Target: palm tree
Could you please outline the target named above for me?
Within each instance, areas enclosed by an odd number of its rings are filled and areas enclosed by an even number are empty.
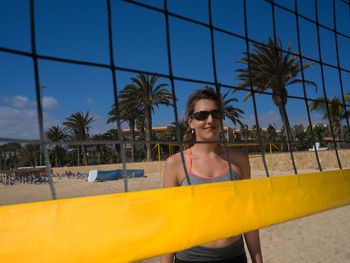
[[[135,136],[135,121],[137,118],[141,113],[138,107],[138,105],[137,101],[133,99],[132,95],[128,96],[127,93],[128,91],[121,90],[120,93],[123,94],[123,100],[122,98],[119,102],[120,118],[122,121],[127,121],[130,129],[130,133],[131,149],[130,153],[131,155],[131,162],[134,162],[135,144],[134,146]],[[111,107],[111,110],[107,113],[110,117],[107,121],[107,123],[117,122],[116,108],[114,103]]]
[[[15,168],[18,167],[19,156],[22,149],[22,146],[18,143],[8,143],[6,144],[0,145],[0,170],[4,170],[7,168]],[[7,166],[7,162],[9,162],[9,163],[8,167]],[[4,160],[2,164],[2,159]]]
[[[327,98],[327,104],[325,98],[319,97],[314,101],[310,102],[309,105],[311,111],[319,111],[323,114],[322,118],[324,119],[328,119],[328,114],[329,111],[329,116],[331,123],[333,127],[334,134],[337,139],[339,139],[341,126],[340,121],[345,115],[343,104],[340,100],[339,98],[335,97],[331,99]],[[327,111],[327,105],[328,103],[328,112]]]
[[[0,145],[0,170],[6,170],[7,156],[7,144],[2,144],[4,145]]]
[[[267,142],[270,143],[275,143],[277,138],[277,133],[275,127],[270,124],[269,125],[267,128]]]
[[[251,138],[255,141],[253,142],[258,142],[259,140],[258,134],[259,135],[260,133],[260,135],[262,142],[266,142],[268,137],[268,135],[267,131],[265,131],[261,128],[259,128],[259,133],[258,132],[257,125],[253,125],[253,126],[250,132]]]
[[[90,124],[96,120],[91,116],[89,116],[89,111],[85,114],[82,112],[77,112],[66,118],[66,121],[62,124],[65,126],[71,131],[73,131],[80,141],[86,141],[88,137],[89,124],[90,125],[92,125]],[[80,146],[82,149],[84,164],[88,166],[86,149],[85,145]]]
[[[347,102],[347,104],[350,104],[350,93],[346,93],[344,97]],[[346,114],[349,118],[350,116],[350,106],[345,113],[344,111],[344,118],[346,118]]]
[[[68,140],[75,142],[79,141],[79,135],[76,131],[72,130],[67,136]],[[71,149],[72,148],[76,147],[77,155],[77,166],[80,166],[80,149],[79,145],[73,145],[75,146],[70,145]],[[72,161],[73,163],[73,159],[72,157]],[[73,155],[73,152],[72,153]]]
[[[37,166],[40,158],[40,147],[39,145],[35,145],[27,144],[21,149],[20,156],[21,165],[25,166],[29,165],[33,167]]]
[[[145,133],[145,119],[144,114],[141,110],[140,115],[138,115],[135,122],[136,128],[137,129],[140,131],[140,135],[144,135]]]
[[[347,100],[347,101],[350,105],[350,93],[346,93],[348,94],[345,94],[344,98],[345,96],[345,100]]]
[[[257,44],[253,44],[253,51],[248,58],[247,52],[242,53],[246,56],[237,62],[247,65],[245,68],[238,69],[234,71],[241,73],[236,78],[241,81],[237,87],[244,88],[250,87],[250,79],[251,79],[253,90],[257,92],[263,92],[269,89],[272,91],[272,99],[275,105],[278,107],[285,130],[287,134],[291,134],[289,121],[285,107],[287,100],[288,93],[286,88],[294,84],[303,82],[303,80],[297,77],[300,72],[313,65],[313,63],[305,64],[302,67],[297,55],[290,55],[290,53],[283,53],[282,50],[282,44],[280,40],[275,42],[273,39],[269,38],[267,46],[262,42],[263,45]],[[317,91],[317,86],[315,82],[303,79],[305,84],[314,86]],[[253,95],[249,91],[243,101],[244,102]],[[288,44],[288,52],[291,50],[291,43]],[[249,69],[250,71],[250,77],[249,76]]]
[[[346,125],[344,125],[341,127],[340,138],[340,139],[344,141],[348,141],[350,140],[349,135],[349,131]]]
[[[110,129],[103,135],[109,140],[117,141],[119,137],[117,129]],[[113,144],[115,155],[115,160],[114,160],[116,163],[120,163],[120,156],[119,151],[120,153],[120,144],[116,143],[117,144]],[[113,161],[113,157],[112,160]]]
[[[222,108],[222,114],[233,122],[233,123],[235,126],[238,122],[240,125],[244,125],[243,124],[240,119],[243,117],[239,115],[245,113],[244,111],[229,104],[239,101],[235,98],[227,98],[227,97],[231,91],[229,89],[223,96],[220,92],[220,96]],[[215,92],[214,88],[211,87],[207,85],[206,84],[205,89],[209,89]]]
[[[312,130],[313,135],[316,142],[320,142],[321,145],[324,146],[324,137],[328,137],[329,135],[329,130],[327,126],[323,124],[316,124],[318,125],[313,125]],[[311,133],[311,129],[309,125],[307,128],[306,135],[308,136],[306,137],[308,142],[312,141]],[[309,147],[313,145],[314,144],[309,145],[308,145]]]
[[[106,144],[97,144],[95,145],[94,146],[94,153],[96,157],[97,160],[96,161],[97,164],[106,164],[107,162],[107,149]],[[90,138],[94,141],[104,141],[108,140],[108,136],[104,133],[105,134],[102,134],[99,133],[94,135]]]
[[[52,142],[60,142],[64,141],[67,136],[66,132],[65,134],[66,128],[64,127],[59,126],[61,125],[55,125],[57,126],[53,126],[46,131],[46,135],[48,139]],[[58,154],[61,147],[62,146],[56,145],[54,149],[55,153],[55,167],[58,167],[60,162],[61,165],[61,161],[59,162]]]
[[[250,132],[248,126],[249,125],[244,124],[242,125],[241,125],[240,129],[240,133],[241,141],[243,137],[246,144],[247,142],[248,144],[250,137]]]
[[[122,99],[132,98],[132,100],[138,102],[138,109],[144,113],[145,121],[146,144],[147,154],[147,161],[151,161],[151,152],[152,150],[150,140],[151,142],[152,124],[152,113],[154,113],[154,107],[158,107],[162,104],[167,106],[172,105],[171,100],[171,95],[169,91],[163,87],[169,86],[165,83],[157,84],[156,83],[160,77],[155,75],[151,76],[140,73],[135,77],[131,78],[132,83],[126,85],[124,89],[120,93],[119,97]]]
[[[293,134],[297,141],[303,143],[305,141],[306,137],[306,130],[304,126],[302,125],[304,124],[295,124],[292,129]]]
[[[183,138],[186,132],[189,127],[188,123],[186,118],[185,118],[178,120],[178,125],[180,134],[180,138]],[[176,143],[176,124],[175,122],[171,122],[171,125],[166,128],[168,129],[170,138],[168,139],[175,141]]]

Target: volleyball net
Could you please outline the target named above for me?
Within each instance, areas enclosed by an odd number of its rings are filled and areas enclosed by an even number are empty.
[[[340,145],[349,143],[349,82],[350,66],[341,59],[346,56],[338,45],[350,42],[349,28],[340,25],[339,11],[350,10],[350,2],[343,0],[330,0],[332,22],[324,25],[320,13],[320,1],[315,0],[313,4],[313,17],[299,11],[301,2],[296,0],[285,5],[277,1],[238,1],[231,7],[241,10],[241,32],[230,30],[222,24],[216,25],[218,5],[210,0],[200,9],[205,11],[207,19],[197,19],[172,9],[167,0],[154,4],[143,1],[124,0],[123,4],[142,12],[149,12],[162,22],[162,39],[165,44],[167,70],[161,72],[143,67],[130,67],[120,64],[115,56],[121,52],[118,48],[118,38],[114,37],[123,25],[115,14],[117,1],[107,0],[104,8],[108,39],[108,63],[102,63],[56,56],[42,55],[38,46],[37,13],[40,8],[35,0],[30,0],[28,7],[30,30],[30,52],[0,45],[0,53],[28,58],[33,61],[33,74],[40,140],[2,137],[0,142],[36,145],[41,147],[53,201],[0,207],[0,229],[2,244],[0,251],[0,259],[13,262],[31,261],[36,262],[78,262],[128,262],[175,251],[217,239],[271,225],[340,206],[350,204],[350,171],[343,167]],[[210,85],[221,97],[229,91],[229,97],[248,95],[257,143],[267,178],[200,186],[195,186],[60,200],[56,193],[51,172],[51,161],[48,150],[49,146],[79,146],[118,145],[117,149],[123,169],[124,189],[128,192],[126,145],[157,145],[160,159],[161,146],[170,147],[177,144],[184,164],[184,144],[180,124],[181,120],[180,97],[189,92],[183,89],[187,85],[195,89]],[[103,95],[113,97],[117,139],[82,140],[48,141],[45,134],[41,73],[44,69],[45,61],[110,71],[111,89]],[[133,76],[140,74],[159,77],[168,83],[173,118],[175,126],[175,140],[153,140],[151,136],[131,143],[123,134],[120,106],[118,76],[126,73]],[[298,174],[298,166],[295,161],[296,145],[301,143],[292,132],[289,123],[285,122],[293,108],[287,109],[289,104],[304,108],[308,127],[315,127],[311,112],[313,105],[322,105],[331,136],[330,143],[339,170],[325,172],[320,159],[315,131],[310,129],[310,142],[319,172],[310,174]],[[268,98],[271,103],[279,101],[278,108],[283,124],[283,141],[287,148],[294,175],[271,178],[264,148],[267,139],[263,137],[260,112],[266,101],[260,98]],[[174,23],[180,23],[186,27],[206,32],[211,76],[205,78],[179,74],[177,57],[173,54],[177,29]],[[227,72],[218,62],[223,57],[219,38],[242,42],[245,69],[236,69],[242,84],[233,85],[222,76]],[[267,88],[260,86],[266,76],[257,75],[256,55],[259,50],[273,55],[269,59],[277,63],[271,66],[273,73],[264,85],[272,85]],[[270,19],[269,37],[260,38],[252,21],[256,5],[270,11],[262,14],[262,19]],[[299,92],[288,94],[285,84],[292,85],[285,78],[282,58],[294,59],[293,73],[302,80],[293,84],[299,85]],[[305,34],[301,25],[307,25],[314,27],[315,57],[304,53]],[[287,17],[294,29],[293,48],[289,48],[280,35],[285,28],[281,27],[282,17]],[[209,230],[197,219],[217,215],[223,223]],[[322,41],[324,34],[331,37],[334,59],[330,61],[325,51],[329,52],[329,43]],[[319,68],[319,75],[309,78],[307,64]],[[309,82],[315,82],[319,93],[308,96]],[[227,148],[233,144],[223,136],[217,141]],[[327,80],[329,70],[335,77],[336,85],[332,85]],[[15,251],[17,244],[25,244],[26,249],[20,254]],[[213,196],[212,200],[203,202],[203,196]],[[339,131],[342,127],[347,135],[341,137]],[[237,218],[238,225],[232,224],[231,218]],[[339,114],[334,116],[334,108],[338,108]],[[336,95],[339,100],[332,100]],[[188,178],[185,164],[184,171]]]

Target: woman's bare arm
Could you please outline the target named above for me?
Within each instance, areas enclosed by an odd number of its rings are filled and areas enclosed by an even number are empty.
[[[261,249],[260,242],[259,232],[258,230],[254,230],[244,234],[244,236],[248,249],[249,253],[253,263],[261,263],[263,262]]]
[[[248,248],[248,250],[253,263],[261,263],[263,262],[260,242],[259,232],[258,230],[254,230],[243,234]],[[234,154],[233,158],[237,160],[239,164],[240,168],[241,175],[241,179],[250,179],[251,177],[251,173],[249,161],[249,158],[247,154],[238,150],[237,151],[237,152],[231,154]]]
[[[175,187],[178,186],[178,181],[179,165],[180,165],[179,161],[178,154],[171,156],[166,160],[163,175],[163,188],[171,187]]]
[[[163,176],[163,188],[171,187],[175,187],[178,186],[178,166],[179,168],[177,155],[172,155],[174,156],[169,157],[165,163],[165,166]],[[171,254],[166,254],[161,256],[160,258],[160,262],[163,263],[172,263],[174,260],[175,253],[169,253]]]

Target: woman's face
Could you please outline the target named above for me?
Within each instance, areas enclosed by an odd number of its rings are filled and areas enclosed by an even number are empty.
[[[194,117],[188,117],[188,122],[191,128],[195,130],[196,138],[197,141],[210,141],[217,140],[219,136],[221,130],[221,126],[220,119],[212,116],[214,114],[209,114],[207,119],[202,120],[198,120]],[[209,111],[218,110],[218,106],[216,101],[207,99],[200,99],[196,104],[194,110],[194,114],[203,111]]]

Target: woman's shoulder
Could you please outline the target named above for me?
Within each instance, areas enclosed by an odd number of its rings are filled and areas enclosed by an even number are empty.
[[[182,166],[182,161],[181,152],[177,152],[179,153],[174,154],[167,158],[166,163],[166,165],[170,166],[174,166],[177,167],[181,164]],[[184,150],[183,152],[185,159],[188,154],[189,149]]]
[[[172,155],[166,160],[165,165],[163,180],[163,187],[171,187],[180,185],[180,183],[182,176],[181,174],[183,166],[181,155],[180,151],[179,153]],[[188,150],[184,150],[186,151],[183,151],[185,157],[188,153]]]
[[[228,150],[230,157],[231,158],[236,159],[247,160],[249,158],[247,153],[237,148],[231,147],[229,147]]]
[[[231,163],[237,166],[239,170],[240,178],[243,179],[249,179],[250,177],[250,170],[249,157],[247,153],[241,150],[236,148],[230,147],[228,151],[229,151],[230,159]]]

